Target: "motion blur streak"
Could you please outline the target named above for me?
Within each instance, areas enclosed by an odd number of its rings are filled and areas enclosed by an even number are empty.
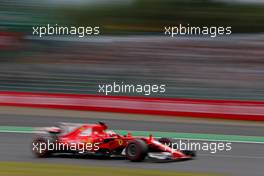
[[[31,156],[31,152],[28,145],[31,141],[32,134],[4,133],[0,133],[0,137],[1,141],[7,141],[0,144],[1,157],[1,161],[44,163],[55,164],[68,164],[74,166],[97,167],[130,168],[135,168],[156,170],[157,169],[163,172],[172,171],[172,174],[177,176],[177,172],[191,172],[193,176],[197,176],[195,172],[202,173],[206,172],[213,173],[219,173],[215,175],[230,176],[246,176],[251,175],[258,176],[262,176],[263,155],[264,151],[263,144],[254,144],[232,143],[232,151],[228,152],[220,152],[216,154],[211,154],[208,152],[199,152],[197,159],[187,162],[153,163],[149,162],[143,163],[133,163],[118,159],[110,160],[94,159],[83,157],[73,157],[69,156],[48,158],[49,159],[38,159]],[[145,130],[152,131],[150,130],[169,132],[209,133],[233,135],[258,136],[263,136],[263,126],[244,124],[226,124],[222,125],[218,124],[208,124],[197,121],[183,122],[154,122],[150,121],[151,117],[141,116],[140,115],[134,116],[133,120],[127,120],[125,115],[117,115],[124,118],[119,120],[107,119],[105,118],[109,113],[105,116],[101,113],[93,113],[92,118],[89,112],[85,117],[75,117],[82,112],[61,111],[47,110],[41,115],[34,114],[30,115],[33,111],[38,112],[44,112],[40,111],[27,109],[25,111],[9,109],[9,115],[0,111],[0,124],[4,124],[12,126],[20,126],[45,127],[56,124],[62,120],[69,122],[85,123],[87,122],[94,123],[98,121],[105,121],[112,129],[127,129],[128,131]],[[27,166],[26,173],[32,172],[31,170],[35,171],[34,167]],[[63,113],[67,114],[67,117],[55,116]],[[144,117],[147,121],[136,120]],[[249,168],[255,168],[254,172]],[[24,127],[19,129],[26,130]],[[2,169],[0,164],[2,171],[7,169]],[[138,134],[134,132],[132,134]]]
[[[264,26],[263,19],[264,7],[260,5],[235,4],[231,7],[223,2],[211,1],[176,1],[168,0],[158,1],[142,0],[126,1],[127,3],[114,2],[95,4],[91,1],[85,5],[81,1],[73,2],[77,6],[73,8],[67,3],[72,1],[54,1],[61,5],[51,8],[47,3],[45,7],[41,1],[26,1],[22,5],[18,0],[0,2],[1,14],[1,41],[0,90],[65,92],[70,93],[88,93],[93,94],[97,93],[98,84],[107,84],[117,81],[122,81],[132,84],[168,84],[166,94],[156,94],[151,96],[183,97],[221,99],[264,99],[264,79],[263,60],[264,50],[263,46],[264,38],[263,32]],[[178,21],[183,24],[188,24],[196,26],[232,26],[233,34],[229,37],[211,38],[189,36],[171,39],[163,35],[163,27],[167,25],[178,25]],[[100,37],[86,37],[80,40],[78,37],[54,36],[39,38],[32,35],[32,26],[49,24],[68,25],[74,23],[78,26],[85,26],[98,25],[102,29]],[[146,8],[151,15],[143,13]],[[39,4],[35,11],[32,6]]]
[[[233,104],[241,101],[264,103],[264,4],[262,0],[98,0],[0,0],[0,92],[44,93],[63,94],[72,94],[105,98],[98,91],[99,85],[120,84],[139,85],[166,85],[166,91],[162,93],[158,92],[147,96],[142,93],[121,92],[114,95],[124,97],[133,96],[129,104],[123,101],[108,101],[108,105],[117,107],[124,106],[123,114],[106,112],[83,112],[64,110],[52,110],[48,116],[47,109],[26,109],[27,113],[34,111],[31,115],[16,111],[19,107],[6,107],[8,100],[12,100],[13,105],[22,106],[21,102],[32,105],[44,104],[43,99],[25,99],[17,93],[15,97],[0,97],[0,127],[14,126],[19,128],[53,126],[57,122],[89,123],[106,120],[112,128],[121,130],[169,132],[175,134],[191,134],[196,137],[200,134],[234,135],[243,136],[247,142],[263,136],[263,122],[252,122],[252,113],[263,119],[263,106],[248,105],[242,110],[246,121],[230,122],[231,114],[241,113],[238,109],[243,103]],[[88,160],[76,159],[66,156],[62,158],[57,157],[41,160],[32,157],[28,147],[33,136],[30,130],[22,134],[0,132],[0,175],[10,175],[14,176],[29,175],[51,176],[56,175],[104,175],[161,175],[207,176],[217,174],[240,176],[263,176],[263,144],[234,143],[231,153],[224,153],[217,155],[198,153],[198,159],[190,161],[157,164],[151,163],[130,163],[118,160]],[[47,35],[40,37],[32,34],[32,27],[47,26],[46,24],[62,26],[99,26],[100,35],[83,37],[60,35]],[[192,35],[170,37],[164,34],[164,27],[181,25],[185,26],[206,27],[213,29],[220,26],[230,26],[233,34],[212,38],[210,36]],[[96,104],[93,110],[106,110],[106,103],[99,100],[88,98],[78,102],[73,99],[67,100],[68,105],[79,103],[79,108],[89,101]],[[197,103],[192,107],[185,101],[175,108],[178,104],[170,98],[210,101],[214,102],[212,106],[206,104],[201,106]],[[201,109],[224,113],[227,120],[205,119],[206,114],[200,113]],[[171,114],[174,118],[158,115],[157,106],[168,112],[168,110],[181,112],[188,107],[188,111],[183,114]],[[147,107],[152,110],[152,115],[131,115],[133,111]],[[198,110],[203,119],[195,119],[181,116]],[[156,101],[155,105],[145,100],[150,97],[165,99],[170,103],[163,104]],[[50,100],[56,108],[61,100],[55,96]],[[217,106],[219,101],[230,102],[225,106]],[[139,171],[123,169],[132,167],[144,169]],[[71,165],[89,165],[89,169]],[[109,169],[95,169],[99,166],[109,166]],[[216,118],[218,114],[212,113],[211,117]],[[57,166],[61,163],[72,166]],[[20,162],[22,163],[10,163],[5,161]],[[34,162],[36,165],[23,162]],[[83,117],[77,117],[80,112]],[[113,168],[123,168],[118,170]]]
[[[77,40],[73,38],[54,38],[44,41],[29,39],[28,42],[39,43],[40,45],[35,46],[29,55],[20,55],[14,58],[8,59],[0,65],[0,89],[4,90],[65,92],[70,93],[97,93],[99,83],[109,84],[115,81],[123,81],[129,83],[143,83],[164,84],[168,85],[165,96],[172,97],[182,97],[232,99],[264,99],[264,81],[263,58],[264,52],[263,45],[264,39],[263,35],[247,35],[213,40],[198,38],[191,39],[183,38],[175,40],[165,39],[161,37],[103,37],[92,39]],[[165,94],[153,94],[153,95],[160,96]]]

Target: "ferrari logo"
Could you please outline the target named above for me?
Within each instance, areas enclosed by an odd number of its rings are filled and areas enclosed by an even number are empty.
[[[118,141],[119,145],[123,145],[123,140],[119,139]]]

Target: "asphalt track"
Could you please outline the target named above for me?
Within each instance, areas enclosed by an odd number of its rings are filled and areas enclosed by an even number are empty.
[[[263,176],[264,170],[263,166],[264,160],[264,144],[232,143],[232,150],[228,152],[218,152],[215,154],[208,152],[199,152],[197,159],[189,161],[165,163],[154,163],[150,161],[146,161],[144,164],[140,163],[132,163],[128,161],[120,159],[107,160],[97,159],[89,159],[81,157],[72,157],[70,156],[56,157],[45,159],[38,159],[33,157],[30,150],[30,143],[34,134],[4,133],[0,133],[0,138],[1,142],[0,149],[0,161],[38,162],[59,163],[100,166],[119,167],[129,167],[153,169],[168,170],[195,172],[206,172],[219,173],[224,175],[245,176],[251,175],[254,176]],[[99,115],[95,117],[97,113],[93,113],[93,117],[75,117],[71,114],[66,117],[52,116],[48,114],[35,115],[13,112],[6,113],[5,111],[0,111],[0,126],[21,126],[42,127],[52,125],[57,122],[95,122],[101,120],[106,122],[114,129],[118,129],[152,131],[197,133],[220,134],[251,135],[249,136],[264,136],[263,124],[257,125],[221,124],[198,123],[194,121],[179,122],[179,121],[164,122],[151,120],[147,121],[126,119],[123,113],[124,119],[108,119]]]

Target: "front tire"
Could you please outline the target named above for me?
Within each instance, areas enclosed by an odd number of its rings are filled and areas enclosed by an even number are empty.
[[[135,139],[137,140],[133,140],[128,143],[126,150],[126,155],[129,160],[133,162],[139,162],[144,160],[148,153],[148,147],[146,143],[143,140],[139,139]]]
[[[180,151],[183,153],[188,156],[192,156],[190,157],[195,158],[197,154],[196,155],[196,151],[182,150],[184,151]]]

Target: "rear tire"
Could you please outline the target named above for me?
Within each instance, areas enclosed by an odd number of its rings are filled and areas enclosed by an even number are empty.
[[[51,139],[47,137],[37,137],[33,140],[32,144],[32,148],[31,148],[34,155],[39,158],[46,158],[50,156],[53,152],[52,150],[49,150],[49,146],[47,145],[52,144],[52,139]]]
[[[144,160],[148,153],[148,147],[146,143],[143,140],[139,139],[135,139],[137,140],[130,141],[127,146],[126,151],[126,155],[129,160],[133,162],[139,162]]]

